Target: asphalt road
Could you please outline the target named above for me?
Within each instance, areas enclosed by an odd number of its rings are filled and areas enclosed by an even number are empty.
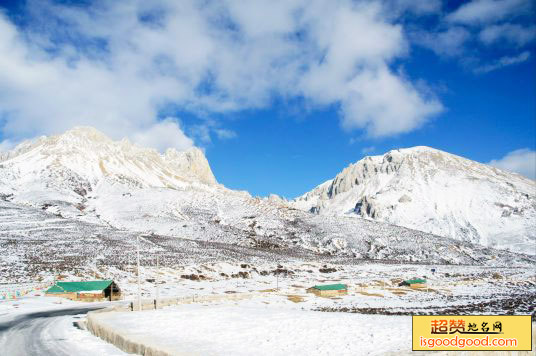
[[[13,356],[28,356],[55,355],[59,356],[68,355],[77,355],[76,343],[73,351],[73,340],[66,340],[65,326],[67,322],[69,327],[75,328],[73,322],[79,318],[83,318],[86,313],[93,310],[104,308],[104,306],[85,307],[58,309],[36,312],[20,315],[11,320],[0,322],[0,355]]]

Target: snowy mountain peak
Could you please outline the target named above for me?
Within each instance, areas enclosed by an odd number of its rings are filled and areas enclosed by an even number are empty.
[[[415,147],[402,148],[389,151],[389,152],[393,152],[410,153],[420,153],[424,152],[439,153],[447,154],[449,153],[427,146],[413,146]]]
[[[0,181],[13,182],[14,185],[2,186],[2,191],[8,190],[25,191],[31,189],[42,191],[51,188],[72,191],[80,195],[91,190],[103,182],[123,184],[132,187],[156,187],[179,188],[194,183],[199,183],[212,185],[217,183],[203,152],[196,147],[180,152],[171,148],[164,154],[160,154],[154,149],[136,146],[126,139],[114,141],[93,127],[76,127],[60,135],[44,137],[22,143],[13,150],[0,155]]]
[[[508,247],[533,254],[536,234],[533,230],[533,223],[536,218],[536,181],[430,147],[419,146],[390,151],[383,155],[369,156],[347,167],[333,179],[325,182],[292,202],[294,206],[314,213],[353,216],[382,221],[439,235],[499,247]]]
[[[95,142],[99,141],[104,142],[112,142],[112,140],[104,134],[93,127],[89,126],[76,126],[62,134],[57,136],[57,137],[61,139],[65,139],[72,138],[76,140],[86,140],[89,142]]]

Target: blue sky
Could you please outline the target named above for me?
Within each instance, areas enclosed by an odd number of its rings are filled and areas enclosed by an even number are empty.
[[[92,125],[115,138],[128,137],[135,142],[164,151],[168,146],[183,150],[193,145],[203,147],[218,181],[229,187],[264,196],[272,192],[291,198],[308,191],[366,155],[381,154],[394,148],[426,145],[534,177],[536,160],[536,76],[534,6],[530,0],[478,0],[458,2],[389,0],[381,1],[310,1],[254,2],[220,1],[211,3],[161,1],[147,2],[0,1],[0,111],[0,147],[7,150],[22,140],[40,135],[59,133],[77,125]]]

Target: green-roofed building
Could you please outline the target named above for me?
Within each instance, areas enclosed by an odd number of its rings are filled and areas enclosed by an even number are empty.
[[[73,300],[90,301],[113,300],[120,300],[121,292],[117,284],[112,280],[98,280],[96,281],[91,281],[69,282],[58,281],[50,288],[46,291],[45,295],[50,296],[55,296],[64,297]]]
[[[406,280],[400,283],[399,286],[408,286],[412,288],[422,288],[426,287],[427,280],[420,278],[414,278],[412,279]]]
[[[317,285],[307,289],[307,292],[312,293],[318,296],[327,297],[331,297],[335,296],[346,295],[349,287],[345,284],[331,284],[329,285]]]

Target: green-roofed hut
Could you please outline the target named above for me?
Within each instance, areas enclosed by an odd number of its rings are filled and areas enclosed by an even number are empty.
[[[400,283],[399,286],[408,286],[414,289],[419,288],[426,288],[426,283],[428,282],[424,279],[420,278],[415,278],[407,280],[406,280]]]
[[[72,300],[89,301],[116,300],[120,299],[121,292],[117,284],[112,280],[100,280],[96,281],[91,281],[69,282],[58,281],[50,288],[45,293],[46,296],[51,296],[64,297]]]
[[[346,295],[348,291],[348,286],[345,284],[331,284],[329,285],[317,285],[307,289],[307,293],[312,293],[318,296],[327,297],[331,297],[343,295]]]

